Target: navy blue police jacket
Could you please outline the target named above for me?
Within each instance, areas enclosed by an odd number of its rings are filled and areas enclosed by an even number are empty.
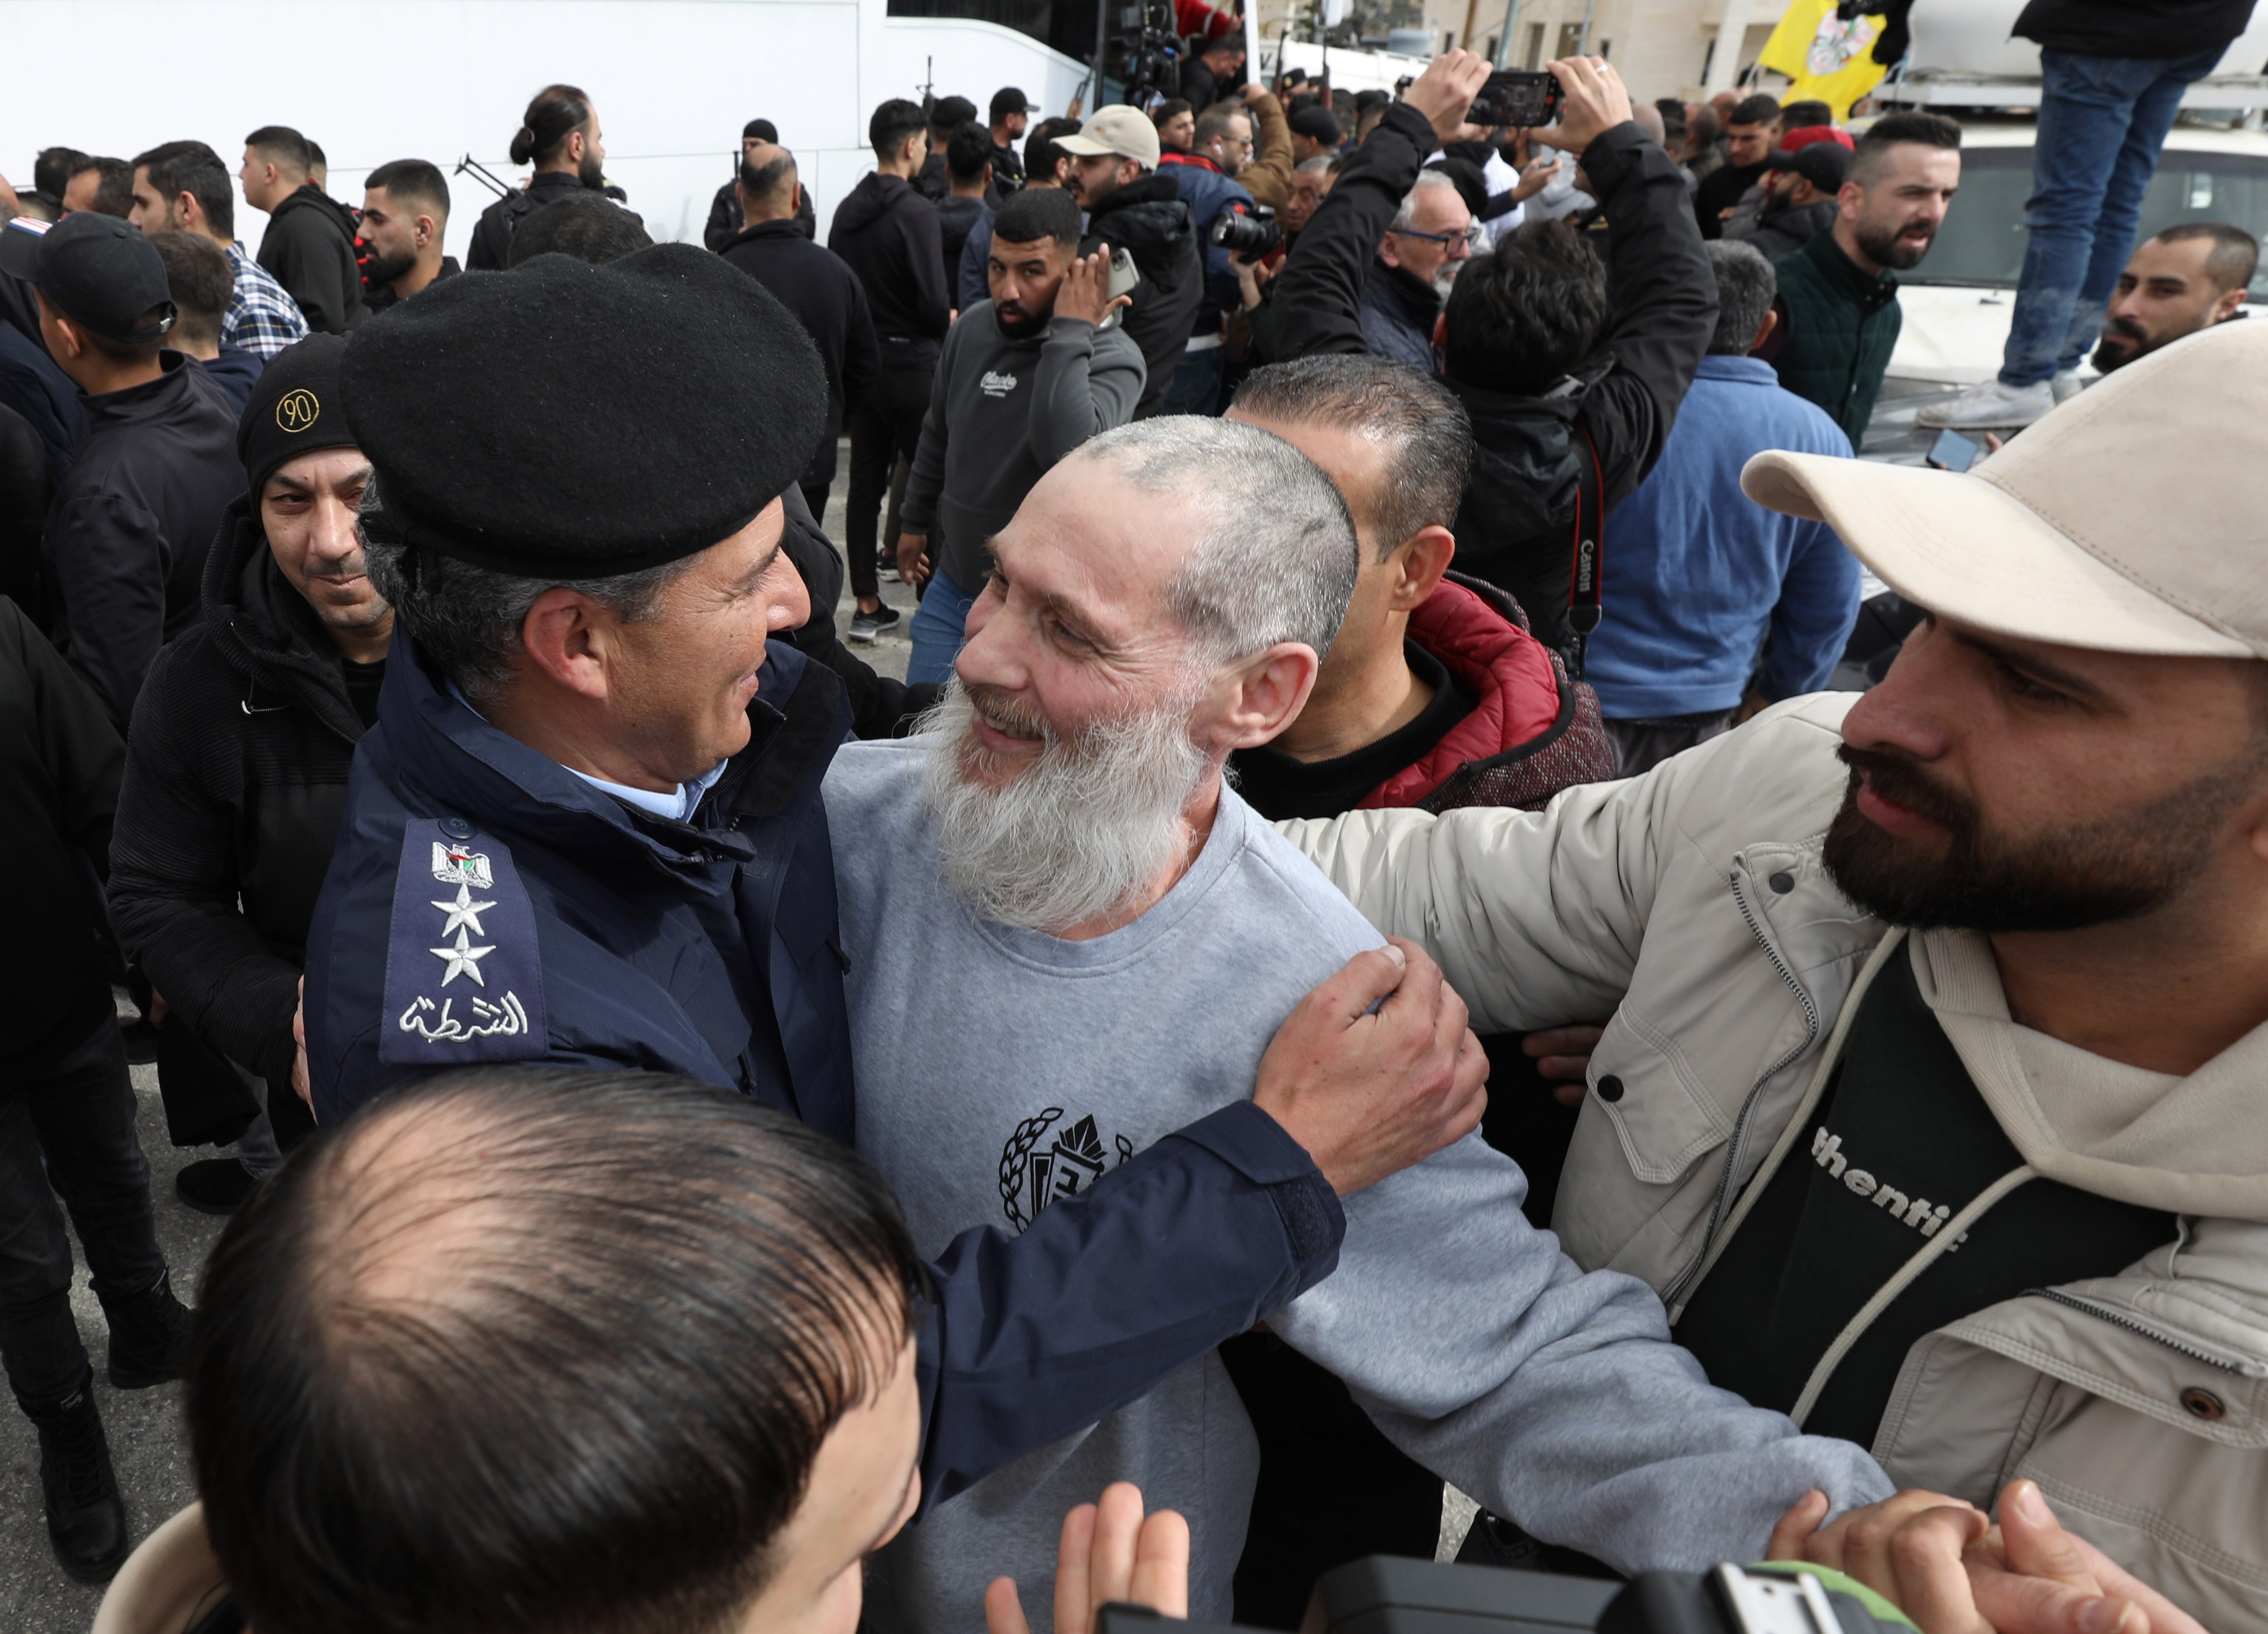
[[[374,726],[358,743],[335,850],[310,930],[304,1003],[310,1073],[318,1121],[333,1124],[387,1089],[464,1064],[523,1060],[666,1071],[747,1093],[851,1144],[857,1111],[822,777],[850,719],[839,678],[784,643],[771,642],[750,710],[752,736],[686,823],[659,818],[614,799],[488,723],[435,680],[397,625]],[[1013,1239],[988,1227],[963,1233],[939,1258],[917,1344],[924,1411],[924,1506],[1133,1401],[1168,1373],[1295,1297],[1334,1268],[1344,1217],[1306,1152],[1248,1101],[1221,1109],[1119,1167],[1086,1195],[1053,1204]]]

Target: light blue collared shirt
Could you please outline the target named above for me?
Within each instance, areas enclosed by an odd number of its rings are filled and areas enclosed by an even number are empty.
[[[681,822],[688,822],[707,792],[720,778],[729,761],[722,761],[697,779],[666,792],[643,790],[605,780],[554,761],[556,764],[596,789],[657,816]],[[448,693],[461,705],[485,720],[453,681],[445,681]]]

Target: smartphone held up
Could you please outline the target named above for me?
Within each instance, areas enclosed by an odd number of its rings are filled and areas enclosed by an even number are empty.
[[[1546,126],[1557,120],[1563,102],[1562,85],[1554,74],[1539,70],[1500,70],[1491,72],[1473,103],[1469,117],[1470,123],[1486,127],[1534,129]]]

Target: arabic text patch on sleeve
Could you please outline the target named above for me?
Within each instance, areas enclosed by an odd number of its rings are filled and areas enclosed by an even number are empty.
[[[507,848],[459,818],[412,821],[406,828],[391,914],[379,1059],[389,1064],[435,1066],[541,1057],[548,1049],[541,961],[533,909]]]

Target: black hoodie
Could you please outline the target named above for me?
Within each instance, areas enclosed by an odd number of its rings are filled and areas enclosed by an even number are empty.
[[[951,293],[944,277],[940,226],[935,207],[917,195],[903,178],[876,171],[865,176],[836,210],[827,247],[852,269],[865,288],[883,368],[934,370],[950,320]]]
[[[310,919],[331,855],[356,745],[365,727],[349,693],[344,660],[306,601],[277,569],[248,496],[233,502],[205,566],[199,623],[169,646],[152,670],[136,708],[112,844],[111,915],[122,947],[202,1041],[285,1090],[293,1058],[291,1025]]]
[[[359,325],[368,314],[362,299],[362,280],[353,246],[357,227],[348,209],[308,181],[279,203],[272,213],[256,259],[294,298],[313,331],[341,335]]]

